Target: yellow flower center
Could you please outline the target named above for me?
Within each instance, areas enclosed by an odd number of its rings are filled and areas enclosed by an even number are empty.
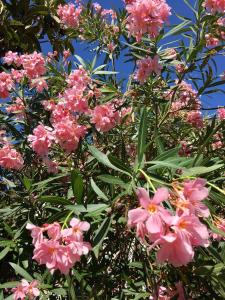
[[[150,214],[153,214],[157,212],[158,210],[158,209],[157,205],[153,204],[149,204],[148,208],[147,209]]]

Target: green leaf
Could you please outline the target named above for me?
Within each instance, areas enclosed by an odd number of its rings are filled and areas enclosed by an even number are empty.
[[[112,71],[95,71],[96,72],[93,74],[97,75],[105,75],[118,74],[118,72]]]
[[[53,204],[65,205],[69,205],[72,203],[66,199],[59,196],[52,196],[48,195],[44,196],[46,195],[42,196],[39,199],[39,201],[46,202]]]
[[[98,160],[97,161],[110,168],[115,170],[126,174],[130,176],[130,174],[129,173],[114,166],[110,161],[108,157],[108,156],[101,152],[96,148],[93,146],[90,145],[88,146],[89,150],[93,156],[94,157]]]
[[[171,35],[176,35],[184,31],[184,27],[190,24],[192,22],[189,20],[185,20],[185,21],[179,24],[174,27],[168,32],[165,34],[164,34],[163,38],[167,37]],[[186,30],[188,31],[189,29],[187,28]]]
[[[0,253],[0,260],[2,260],[8,253],[9,252],[12,250],[8,247],[4,248]]]
[[[108,198],[101,190],[97,185],[91,177],[91,186],[94,191],[99,197],[100,198],[107,201],[109,200]]]
[[[0,285],[0,289],[4,289],[13,288],[17,286],[20,282],[18,281],[12,281],[10,282],[5,283],[1,284]]]
[[[106,236],[109,230],[111,225],[112,219],[111,217],[107,217],[107,219],[106,217],[97,231],[96,231],[93,241],[93,246],[95,247],[102,243],[102,242]]]
[[[71,183],[73,191],[73,193],[75,197],[76,201],[78,204],[82,204],[83,202],[83,198],[84,188],[83,179],[79,172],[80,171],[74,170],[71,173]]]
[[[127,185],[124,181],[117,177],[111,175],[105,174],[101,175],[100,174],[97,178],[104,182],[115,185],[120,185],[126,187]]]
[[[82,206],[84,205],[67,205],[66,208],[75,212],[82,213],[90,213],[101,210],[102,211],[106,210],[108,207],[108,205],[101,203],[103,204],[91,204],[87,205],[87,207]]]
[[[222,168],[220,167],[224,167],[224,164],[218,164],[220,165],[216,165],[209,167],[194,167],[190,169],[186,169],[183,173],[182,176],[191,176],[200,175],[212,172],[216,170]]]
[[[21,267],[18,265],[11,262],[8,264],[10,264],[13,269],[14,269],[16,273],[20,275],[24,278],[29,281],[32,281],[33,279],[31,275]]]
[[[147,129],[147,117],[146,108],[143,108],[141,112],[141,116],[139,129],[138,138],[138,161],[139,165],[141,164],[143,159],[144,153],[146,149],[146,145]]]

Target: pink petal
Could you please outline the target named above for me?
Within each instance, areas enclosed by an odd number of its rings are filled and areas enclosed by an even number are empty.
[[[136,193],[139,200],[140,204],[143,208],[147,208],[149,206],[150,202],[150,200],[148,192],[147,193],[146,189],[142,188],[138,188]]]
[[[154,204],[158,204],[168,199],[169,195],[169,193],[167,189],[165,188],[161,188],[157,189],[157,190],[154,196],[152,201]]]

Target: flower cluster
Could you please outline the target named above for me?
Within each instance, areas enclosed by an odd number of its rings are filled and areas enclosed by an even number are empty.
[[[214,224],[217,228],[219,230],[223,233],[224,233],[224,235],[221,235],[223,234],[213,232],[211,235],[213,239],[218,240],[218,241],[223,240],[225,241],[225,223],[225,219],[217,218],[216,219],[214,223]]]
[[[133,1],[129,1],[127,5],[126,4],[126,9],[128,13],[127,22],[127,27],[129,34],[135,37],[139,43],[143,35],[147,33],[150,37],[154,38],[158,35],[160,30],[165,22],[167,21],[170,14],[170,8],[167,4],[165,0],[137,0]]]
[[[9,96],[9,92],[13,87],[14,86],[13,81],[10,74],[9,74],[5,72],[1,72],[0,75],[0,98],[7,98]]]
[[[208,190],[205,186],[206,182],[202,179],[193,180],[184,182],[182,189],[175,189],[176,193],[173,195],[174,199],[170,202],[176,207],[176,213],[174,216],[171,211],[165,208],[162,203],[170,198],[169,191],[165,188],[159,188],[156,192],[153,198],[149,198],[148,192],[144,188],[140,188],[137,190],[137,194],[141,208],[132,209],[128,213],[128,225],[131,227],[135,227],[137,236],[142,240],[152,243],[151,248],[152,248],[156,245],[160,245],[160,248],[157,254],[157,261],[160,263],[167,261],[176,267],[186,265],[194,259],[194,248],[198,246],[208,247],[209,243],[209,234],[206,226],[200,222],[199,217],[209,217],[209,210],[202,201],[208,196]]]
[[[225,120],[225,108],[219,108],[218,111],[218,116],[220,120]]]
[[[16,150],[13,147],[5,136],[5,132],[4,131],[0,131],[0,146],[1,144],[0,153],[0,167],[2,167],[6,169],[18,170],[22,169],[24,162],[22,157],[20,153]]]
[[[157,293],[153,296],[150,296],[149,300],[167,300],[174,299],[175,296],[179,297],[176,299],[181,300],[186,300],[184,292],[184,290],[183,286],[181,282],[176,283],[176,284],[174,289],[169,289],[163,286],[159,286],[157,289]]]
[[[223,13],[225,12],[225,1],[223,0],[205,0],[204,4],[203,4],[205,8],[213,13],[218,13],[216,12]]]
[[[194,127],[199,128],[203,127],[203,118],[202,114],[200,110],[201,106],[201,103],[198,97],[198,92],[193,89],[191,85],[184,81],[178,84],[178,88],[175,93],[174,90],[170,90],[166,93],[165,98],[171,101],[172,101],[171,106],[171,113],[175,116],[179,116]]]
[[[11,113],[15,114],[18,119],[23,119],[23,118],[25,114],[25,106],[22,100],[23,99],[17,98],[16,98],[13,104],[11,104],[6,107],[6,111],[9,113]]]
[[[70,3],[62,6],[63,5],[59,4],[57,12],[58,14],[62,23],[69,27],[77,28],[79,25],[80,15],[82,11],[82,8],[80,4],[77,8],[74,4]]]
[[[157,54],[154,58],[152,58],[148,57],[137,61],[137,68],[138,68],[135,74],[134,78],[143,84],[152,73],[154,73],[158,75],[160,75],[162,68],[162,67],[159,63],[159,58]]]
[[[90,226],[88,222],[83,222],[75,218],[70,221],[70,228],[62,229],[59,223],[46,224],[41,227],[36,226],[32,224],[27,224],[27,229],[31,230],[32,242],[35,248],[33,258],[41,265],[45,264],[52,274],[57,270],[64,274],[68,274],[70,270],[76,262],[80,261],[80,257],[87,254],[91,248],[91,245],[83,240],[83,236],[84,232],[89,230]]]
[[[31,300],[40,295],[40,292],[38,288],[38,281],[34,280],[30,283],[27,280],[23,279],[22,279],[20,284],[17,287],[12,289],[13,295],[13,299],[16,300],[24,300],[25,298]]]

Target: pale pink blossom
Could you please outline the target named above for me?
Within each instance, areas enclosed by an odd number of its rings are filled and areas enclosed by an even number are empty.
[[[150,58],[150,57],[142,59],[137,61],[137,70],[134,78],[143,84],[148,78],[152,73],[159,75],[161,74],[162,67],[159,63],[159,58],[157,54],[154,58]]]
[[[135,37],[138,42],[140,42],[143,35],[147,34],[151,37],[155,38],[159,33],[160,29],[163,27],[163,23],[167,21],[170,14],[170,8],[167,4],[165,0],[134,0],[136,1],[131,1],[126,5],[126,9],[128,13],[127,22],[127,27],[129,34]]]
[[[88,254],[91,248],[91,245],[83,240],[83,232],[88,230],[91,226],[86,222],[82,222],[74,217],[70,223],[70,227],[66,229],[62,229],[59,223],[56,222],[52,224],[44,224],[41,228],[31,224],[27,224],[27,229],[31,230],[31,235],[33,239],[34,250],[33,257],[40,265],[45,265],[50,271],[52,273],[57,270],[59,270],[64,274],[68,274],[70,270],[74,265],[78,260],[79,262],[81,256]]]
[[[6,107],[6,111],[9,113],[12,113],[17,115],[17,117],[22,119],[24,117],[25,113],[25,106],[22,100],[23,99],[17,98],[16,98],[15,102],[12,104]]]
[[[54,137],[52,133],[52,128],[43,125],[43,124],[39,124],[33,131],[33,135],[28,135],[28,140],[31,144],[32,149],[40,156],[42,157],[47,156],[50,148],[54,139]]]
[[[225,120],[225,108],[219,108],[217,111],[219,119],[221,120]]]
[[[9,64],[7,65],[12,65],[14,62],[17,67],[21,66],[21,61],[20,57],[17,52],[8,51],[3,58],[4,63]]]
[[[82,11],[82,7],[80,6],[76,7],[74,4],[70,3],[62,6],[61,3],[58,7],[57,12],[62,23],[69,27],[71,27],[75,28],[79,27],[80,16]]]
[[[207,218],[210,214],[210,212],[208,208],[202,201],[208,197],[209,193],[208,188],[205,187],[206,183],[206,180],[199,178],[198,179],[192,180],[188,180],[184,182],[182,190],[178,191],[178,198],[175,202],[178,212],[182,212],[187,210],[199,217],[205,217]]]
[[[48,86],[46,80],[41,78],[36,79],[32,80],[31,84],[29,85],[33,88],[36,88],[36,91],[39,93],[43,92],[43,90],[48,90]]]
[[[38,289],[38,285],[39,285],[38,281],[34,280],[30,283],[27,280],[23,279],[22,279],[20,284],[17,287],[12,289],[13,295],[13,299],[16,300],[24,300],[27,296],[29,300],[31,300],[39,296],[40,294],[40,290]]]
[[[139,188],[137,191],[137,195],[141,206],[140,208],[133,209],[128,212],[128,226],[133,227],[138,226],[137,231],[137,235],[143,238],[143,235],[148,234],[151,241],[156,241],[164,232],[164,220],[168,220],[171,216],[169,212],[161,205],[162,202],[167,200],[169,196],[168,190],[165,188],[159,188],[156,192],[152,199],[150,198],[147,191],[143,188]]]
[[[13,87],[14,86],[13,81],[11,75],[11,74],[5,72],[1,72],[0,75],[0,98],[7,98],[9,96],[9,92]]]
[[[213,13],[217,13],[217,12],[221,13],[225,13],[225,0],[205,0],[205,2],[203,4],[205,8]]]
[[[24,161],[21,155],[17,150],[13,149],[11,145],[7,144],[6,144],[1,148],[0,149],[0,166],[6,169],[21,170],[23,167]]]
[[[26,71],[26,75],[29,79],[33,79],[41,76],[45,74],[46,71],[45,62],[44,58],[42,54],[35,51],[31,54],[27,54],[21,55],[21,59],[22,65],[25,71]]]
[[[216,47],[219,43],[220,42],[218,38],[215,37],[210,33],[205,35],[206,41],[206,46],[211,47]]]
[[[112,105],[108,104],[103,104],[105,105],[101,105],[95,106],[95,107],[91,114],[92,118],[91,119],[91,123],[95,124],[95,126],[97,130],[102,132],[106,132],[114,128],[119,120],[119,114],[117,110],[116,112]]]
[[[77,123],[67,119],[60,122],[55,123],[54,126],[54,135],[56,139],[56,141],[62,148],[68,152],[71,152],[77,149],[80,139],[84,137],[87,131],[87,130],[86,126],[77,124]]]
[[[202,128],[204,124],[203,121],[203,117],[201,111],[191,111],[187,113],[187,117],[186,119],[187,123],[189,123],[194,127],[198,128]]]
[[[218,230],[222,231],[224,234],[224,235],[223,235],[219,233],[212,232],[211,235],[212,238],[219,241],[221,240],[225,240],[225,224],[225,219],[217,218],[214,222],[214,224]]]

